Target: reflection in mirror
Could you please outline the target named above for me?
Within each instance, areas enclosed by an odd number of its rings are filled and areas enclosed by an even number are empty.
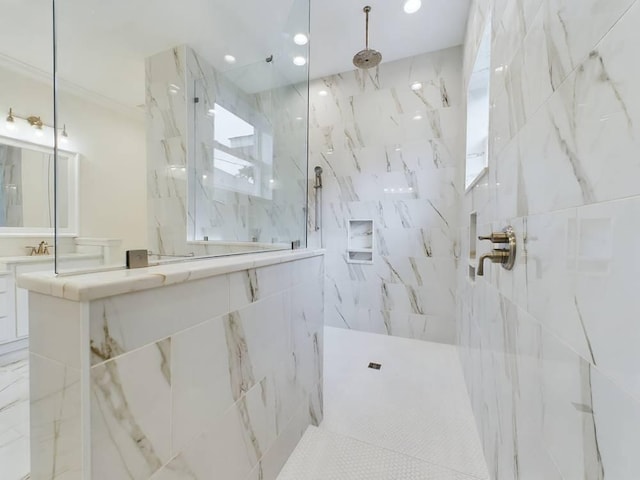
[[[480,178],[486,170],[488,163],[488,146],[490,95],[490,82],[491,22],[488,20],[468,87],[467,122],[467,131],[466,172],[465,187],[470,188],[476,180]]]
[[[16,142],[4,143],[0,138],[0,233],[51,233],[54,226],[54,156],[52,150],[29,145],[21,145]],[[76,220],[75,215],[76,200],[75,195],[75,156],[61,153],[58,160],[58,223],[63,233],[75,233]]]

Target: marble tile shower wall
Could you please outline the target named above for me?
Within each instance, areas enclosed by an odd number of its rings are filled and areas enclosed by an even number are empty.
[[[472,5],[465,47],[464,77],[467,82],[486,20],[492,18],[492,70],[489,174],[465,197],[461,219],[468,219],[470,212],[477,211],[479,234],[512,224],[518,233],[520,250],[515,271],[509,272],[491,265],[486,277],[469,281],[466,261],[459,264],[458,339],[467,382],[492,479],[602,479],[631,480],[640,478],[640,344],[638,280],[640,257],[637,238],[640,213],[640,164],[638,153],[640,134],[640,69],[637,65],[637,46],[640,41],[640,3],[633,0],[476,0]],[[469,230],[463,227],[460,233],[463,259],[469,250]],[[487,252],[489,245],[481,245],[478,251]]]
[[[461,146],[463,120],[461,114],[462,48],[451,49],[382,64],[377,70],[348,72],[312,82],[310,92],[310,126],[309,197],[310,211],[309,220],[310,244],[319,245],[320,235],[314,231],[315,207],[313,183],[314,167],[319,164],[324,170],[323,207],[324,211],[323,234],[326,250],[326,322],[332,326],[419,339],[452,343],[455,338],[455,274],[457,258],[458,204],[462,189]],[[347,228],[349,219],[373,219],[375,229],[374,265],[347,264]],[[422,82],[422,89],[412,90],[414,82]]]
[[[37,301],[36,318],[43,335],[32,348],[32,371],[49,379],[32,386],[33,479],[67,478],[163,480],[183,479],[274,480],[308,426],[322,422],[323,348],[323,258],[314,257],[91,302],[86,306],[34,294]],[[90,369],[80,365],[79,358],[60,358],[80,351],[81,333],[81,329],[91,345]],[[65,304],[62,332],[49,328],[47,311]],[[67,341],[69,349],[52,356],[47,337]],[[89,331],[80,326],[78,311],[89,311]],[[80,378],[86,376],[87,391],[81,390]]]
[[[150,57],[146,62],[148,130],[149,239],[152,251],[172,255],[178,255],[193,252],[199,255],[236,252],[245,248],[239,245],[188,244],[187,235],[231,242],[240,242],[287,243],[293,239],[304,239],[305,210],[302,206],[306,197],[306,122],[296,120],[306,113],[306,86],[294,85],[270,89],[259,93],[246,93],[211,66],[192,49],[185,45]],[[261,179],[263,190],[270,190],[270,198],[249,195],[217,187],[213,182],[215,175],[212,171],[214,118],[209,112],[217,102],[264,131],[272,133],[274,146],[273,171]],[[194,178],[196,187],[189,193],[187,176]],[[186,100],[195,97],[201,99],[197,105]]]

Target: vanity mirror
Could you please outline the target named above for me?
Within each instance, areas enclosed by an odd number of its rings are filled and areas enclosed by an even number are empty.
[[[59,233],[63,235],[77,235],[77,182],[78,154],[58,150],[57,175],[54,175],[54,151],[48,147],[0,136],[0,236],[22,236],[52,234],[55,223],[55,213],[57,209]],[[57,186],[54,180],[57,176]]]

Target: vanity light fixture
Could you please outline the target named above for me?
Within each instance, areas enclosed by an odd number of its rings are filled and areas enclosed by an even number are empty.
[[[41,137],[44,135],[43,128],[44,123],[42,121],[40,117],[33,116],[29,116],[26,120],[35,130],[34,134],[39,137]]]
[[[404,9],[405,13],[410,14],[416,13],[421,8],[422,4],[421,0],[406,0],[404,3]]]
[[[64,124],[63,127],[63,129],[61,133],[59,138],[61,143],[63,144],[67,144],[69,142],[69,138],[68,134],[66,130],[66,124]]]
[[[15,119],[13,115],[12,108],[10,108],[8,116],[6,118],[6,129],[9,130],[14,130],[16,126],[15,121]]]
[[[297,33],[293,38],[294,43],[298,45],[303,46],[307,44],[309,40],[307,35],[303,33]]]
[[[34,130],[34,134],[39,137],[44,136],[44,126],[55,131],[53,126],[45,123],[40,116],[33,115],[27,116],[22,116],[14,113],[12,108],[10,108],[6,120],[5,126],[7,130],[13,130],[17,128],[18,124],[15,119],[20,119],[26,121]],[[65,123],[59,135],[60,143],[68,143],[69,137]]]

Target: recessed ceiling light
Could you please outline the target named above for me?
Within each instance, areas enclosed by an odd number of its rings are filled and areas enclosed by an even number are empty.
[[[168,88],[168,93],[172,95],[177,95],[178,93],[181,89],[178,85],[171,83]]]
[[[275,180],[274,179],[270,179],[269,182],[270,184],[274,184],[275,182]]]
[[[414,116],[413,119],[414,120],[419,121],[417,120],[422,120],[422,115],[418,114]]]
[[[318,96],[319,95],[324,97],[328,95],[328,92],[326,90],[322,90],[318,92]]]
[[[307,61],[305,57],[301,56],[297,56],[293,58],[293,63],[298,66],[302,66],[306,65]]]
[[[302,121],[304,118],[300,116],[299,116],[297,117],[296,118],[297,121]]]
[[[404,4],[404,9],[405,13],[410,14],[416,13],[421,8],[422,4],[421,0],[406,0]]]
[[[226,62],[232,64],[236,63],[236,58],[232,55],[228,54],[224,56],[225,63]]]
[[[423,86],[421,82],[415,82],[411,84],[411,88],[413,91],[417,91],[422,89]]]
[[[307,44],[309,40],[307,35],[302,33],[297,33],[293,38],[294,43],[298,45],[302,46]]]

